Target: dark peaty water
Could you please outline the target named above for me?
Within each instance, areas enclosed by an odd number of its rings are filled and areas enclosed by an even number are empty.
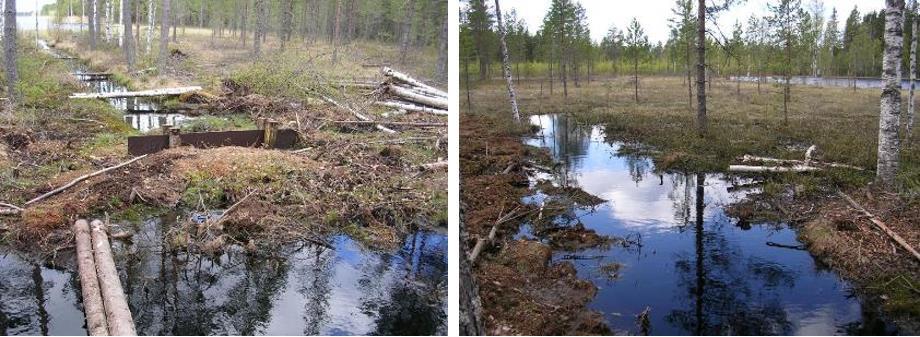
[[[331,249],[308,243],[290,245],[270,256],[254,257],[237,248],[217,257],[166,251],[161,244],[170,220],[153,219],[140,224],[132,243],[114,242],[112,246],[139,335],[150,335],[441,335],[446,334],[447,239],[445,235],[433,232],[417,232],[406,237],[400,249],[390,253],[370,251],[345,236],[335,237]],[[12,252],[4,252],[0,257],[0,335],[86,335],[77,273],[26,261]]]
[[[556,253],[555,260],[568,259],[576,265],[580,277],[592,280],[600,289],[590,307],[601,312],[614,330],[637,334],[636,315],[649,307],[651,333],[658,335],[779,335],[890,334],[896,332],[861,305],[847,282],[815,261],[807,251],[769,246],[768,242],[792,246],[801,245],[794,230],[783,224],[748,224],[726,216],[724,207],[744,197],[747,192],[728,192],[729,186],[750,181],[730,178],[717,174],[653,173],[653,163],[646,157],[617,155],[620,144],[605,143],[603,128],[581,125],[563,115],[532,116],[531,122],[542,127],[541,136],[526,140],[528,144],[549,149],[560,164],[556,174],[540,177],[557,183],[577,186],[607,201],[592,208],[575,208],[555,221],[571,225],[579,222],[602,234],[641,239],[642,247],[592,249],[576,253],[582,258],[571,260],[572,253]],[[600,266],[621,262],[622,268],[614,275]],[[529,202],[540,203],[545,196],[538,194],[527,198]],[[526,227],[521,235],[528,236]]]

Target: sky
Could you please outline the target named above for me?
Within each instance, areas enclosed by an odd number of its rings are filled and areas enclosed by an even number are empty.
[[[17,12],[31,12],[36,9],[47,4],[55,3],[55,0],[17,0],[16,6],[17,8]]]
[[[577,0],[585,7],[592,39],[600,41],[613,23],[622,31],[634,17],[639,21],[648,36],[651,43],[663,42],[667,40],[670,31],[668,19],[673,16],[674,0]],[[538,30],[549,7],[551,0],[501,0],[502,11],[507,12],[514,9],[519,17],[525,19],[532,34]],[[748,0],[742,4],[719,14],[719,28],[728,37],[736,20],[745,25],[751,14],[765,15],[768,11],[767,4],[776,0]],[[838,19],[841,29],[846,18],[854,6],[858,6],[860,13],[883,9],[885,0],[824,0],[825,16],[829,18],[832,7],[838,10]],[[802,0],[802,5],[807,8],[814,0]]]

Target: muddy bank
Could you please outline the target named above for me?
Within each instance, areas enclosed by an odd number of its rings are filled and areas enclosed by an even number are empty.
[[[482,115],[462,114],[461,120],[461,200],[466,210],[464,227],[470,234],[470,242],[463,242],[471,251],[477,238],[486,238],[497,220],[509,214],[521,214],[521,218],[502,223],[497,230],[496,243],[488,246],[474,264],[473,273],[477,281],[483,306],[482,317],[486,333],[502,335],[519,334],[531,335],[588,334],[603,334],[609,332],[599,314],[585,307],[596,294],[596,286],[578,278],[572,265],[567,262],[555,262],[551,261],[553,246],[536,241],[514,239],[523,217],[535,218],[540,211],[539,207],[524,204],[521,199],[530,193],[529,175],[536,162],[551,163],[545,152],[522,144],[520,137],[534,130],[527,128],[516,127],[508,120]]]

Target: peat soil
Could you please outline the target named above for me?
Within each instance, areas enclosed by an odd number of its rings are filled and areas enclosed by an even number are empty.
[[[574,266],[568,262],[551,262],[554,246],[601,244],[607,241],[590,230],[574,228],[553,233],[553,245],[533,240],[514,239],[526,218],[538,218],[546,210],[522,202],[522,198],[530,193],[529,175],[534,168],[552,164],[546,151],[524,145],[520,138],[534,130],[515,126],[512,122],[487,115],[461,114],[461,121],[461,201],[466,212],[464,225],[469,235],[469,242],[462,242],[471,252],[478,241],[486,238],[496,225],[496,240],[485,248],[474,264],[473,273],[478,285],[483,308],[482,316],[486,333],[494,335],[589,335],[610,333],[602,316],[586,307],[598,290],[592,283],[578,278]]]

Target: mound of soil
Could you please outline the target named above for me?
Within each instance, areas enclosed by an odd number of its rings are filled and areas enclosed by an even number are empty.
[[[845,201],[837,197],[831,197],[821,202],[816,216],[802,225],[799,236],[816,257],[839,272],[846,278],[855,282],[871,301],[880,304],[883,312],[895,321],[903,334],[912,335],[920,331],[920,262],[876,227],[865,217],[856,211]],[[887,226],[915,248],[920,247],[920,206],[911,204],[894,194],[864,189],[847,193],[863,207],[883,221]]]
[[[590,282],[578,279],[574,267],[569,263],[550,264],[553,247],[539,242],[520,240],[507,241],[518,231],[519,222],[510,221],[498,226],[497,243],[485,251],[476,262],[473,272],[479,291],[483,310],[482,317],[486,333],[494,335],[569,335],[602,334],[609,332],[602,315],[586,308],[586,304],[596,295],[596,289]],[[470,233],[470,240],[466,243],[468,252],[475,245],[476,239],[486,237],[498,219],[512,211],[534,214],[537,209],[532,205],[526,205],[521,202],[522,198],[530,193],[528,174],[525,170],[527,160],[548,160],[546,152],[524,146],[520,138],[530,131],[498,118],[480,115],[461,114],[461,127],[461,200],[465,210],[463,227]],[[579,234],[589,235],[584,231]]]
[[[602,316],[596,312],[585,310],[584,306],[595,296],[597,288],[588,281],[578,279],[573,265],[567,262],[550,264],[552,249],[547,245],[532,241],[511,241],[492,261],[479,267],[477,279],[481,286],[480,294],[484,304],[483,313],[488,333],[494,335],[572,335],[603,334],[608,332]]]
[[[598,235],[594,230],[585,228],[583,224],[579,223],[574,226],[561,228],[547,232],[546,236],[549,240],[550,244],[554,249],[568,251],[578,251],[586,249],[604,246],[613,243],[612,239],[606,236]]]

